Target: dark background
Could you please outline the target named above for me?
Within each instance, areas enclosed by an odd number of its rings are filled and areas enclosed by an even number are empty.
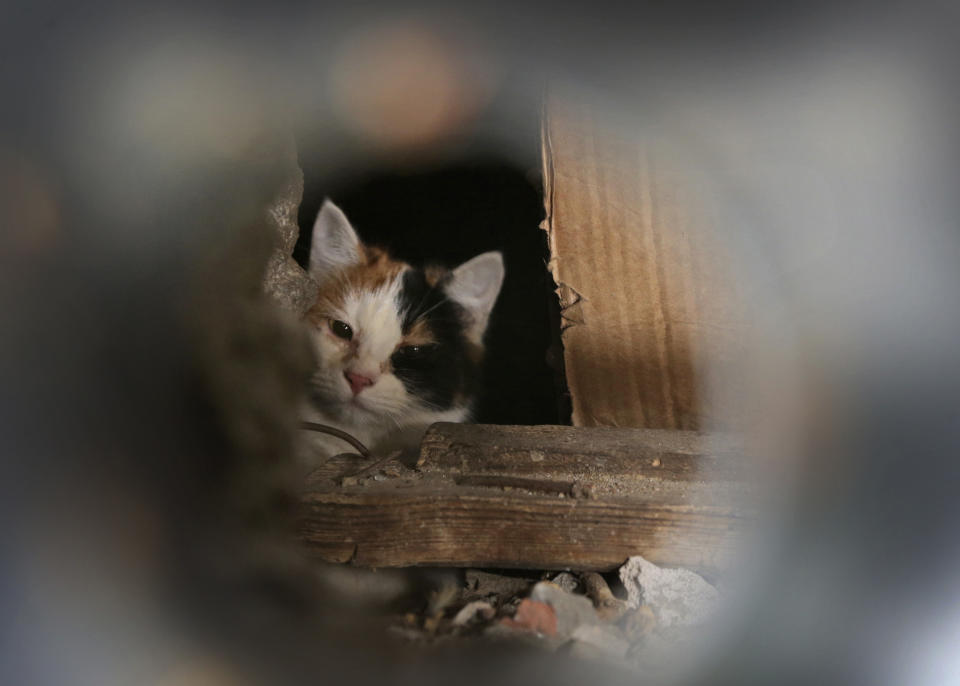
[[[357,172],[321,186],[311,172],[311,155],[301,152],[300,160],[305,176],[305,190],[299,216],[301,234],[294,255],[303,266],[307,263],[313,222],[325,196],[330,198],[342,208],[364,241],[386,247],[395,257],[415,265],[439,263],[452,268],[485,251],[498,250],[503,253],[507,275],[488,328],[483,390],[477,406],[476,420],[482,423],[515,424],[546,424],[569,423],[569,414],[562,410],[557,374],[547,362],[551,345],[558,341],[559,319],[552,278],[546,268],[548,254],[545,233],[538,227],[544,215],[535,144],[531,142],[529,164],[519,165],[500,158],[472,154],[418,169],[381,168]],[[560,359],[554,350],[549,359]]]

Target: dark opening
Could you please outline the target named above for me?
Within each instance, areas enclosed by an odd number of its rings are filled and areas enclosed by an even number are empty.
[[[559,312],[552,279],[546,267],[548,253],[545,233],[539,228],[544,212],[538,170],[533,159],[528,170],[502,159],[474,157],[419,171],[374,170],[352,175],[321,187],[311,177],[311,161],[300,156],[305,176],[305,190],[299,217],[301,233],[294,255],[303,266],[308,258],[312,225],[323,199],[328,196],[342,208],[364,241],[384,246],[396,257],[416,265],[433,262],[453,267],[489,249],[503,251],[507,275],[487,332],[483,390],[477,405],[476,422],[503,424],[546,424],[569,423],[561,374],[555,364],[559,359]]]

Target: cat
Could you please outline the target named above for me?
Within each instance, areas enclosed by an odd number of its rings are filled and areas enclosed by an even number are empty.
[[[483,253],[451,270],[436,266],[417,268],[391,257],[383,248],[364,244],[343,212],[329,200],[324,201],[314,224],[308,271],[318,285],[316,300],[304,315],[317,363],[308,385],[309,398],[302,418],[306,420],[326,424],[350,433],[375,453],[416,448],[427,427],[434,422],[468,422],[479,389],[484,334],[505,275],[502,254],[495,251]],[[311,432],[311,459],[352,451],[349,445],[331,436]]]

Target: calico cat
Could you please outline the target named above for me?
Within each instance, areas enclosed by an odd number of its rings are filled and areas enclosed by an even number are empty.
[[[375,452],[415,447],[429,423],[468,421],[478,389],[485,330],[505,275],[501,253],[486,252],[451,270],[433,266],[420,269],[390,257],[383,249],[363,244],[343,212],[327,199],[315,221],[308,270],[319,286],[315,303],[304,315],[318,362],[309,384],[309,401],[303,419],[337,427],[355,436]],[[314,457],[348,451],[349,447],[337,438],[313,433]]]

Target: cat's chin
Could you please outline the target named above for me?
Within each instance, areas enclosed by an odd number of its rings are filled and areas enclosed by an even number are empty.
[[[355,421],[380,415],[380,410],[360,395],[352,395],[348,397],[341,397],[331,398],[314,390],[310,396],[311,403],[313,407],[323,413],[342,420]]]

